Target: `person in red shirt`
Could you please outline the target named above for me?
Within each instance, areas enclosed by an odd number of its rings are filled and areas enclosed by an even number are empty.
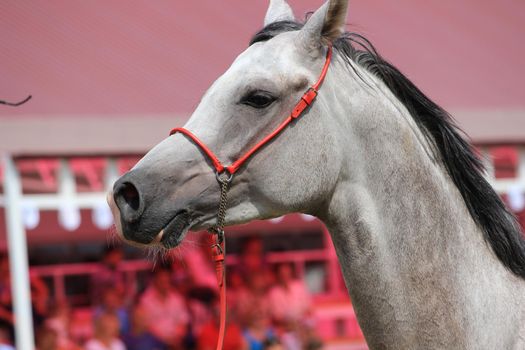
[[[206,324],[202,328],[197,338],[197,350],[212,350],[216,349],[217,341],[219,334],[219,328],[220,312],[218,296],[215,294],[212,300],[210,300],[210,308],[213,308],[213,318]],[[226,332],[223,349],[232,350],[247,350],[248,347],[243,337],[241,327],[230,318],[227,319]]]

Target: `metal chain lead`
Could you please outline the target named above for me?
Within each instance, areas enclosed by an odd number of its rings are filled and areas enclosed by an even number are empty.
[[[220,196],[218,212],[217,217],[217,223],[212,227],[208,231],[217,235],[217,242],[219,245],[223,243],[224,239],[224,222],[226,213],[227,201],[227,195],[232,178],[232,175],[227,175],[225,172],[216,176],[221,188],[220,192]]]
[[[225,244],[224,223],[225,219],[227,202],[227,195],[233,175],[226,172],[220,174],[216,174],[217,181],[219,182],[220,188],[220,198],[216,224],[207,231],[216,235],[216,242],[212,245],[213,255],[215,262],[220,298],[220,314],[219,333],[216,350],[223,350],[224,340],[226,333],[226,315],[227,311],[226,296],[226,281],[225,272],[226,274],[225,257],[226,249]]]

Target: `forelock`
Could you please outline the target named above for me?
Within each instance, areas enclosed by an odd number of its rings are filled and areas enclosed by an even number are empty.
[[[249,43],[249,47],[250,46],[258,42],[262,42],[267,41],[280,34],[285,32],[296,31],[300,30],[304,26],[301,23],[293,21],[278,21],[272,23],[268,25],[263,28],[252,37]]]

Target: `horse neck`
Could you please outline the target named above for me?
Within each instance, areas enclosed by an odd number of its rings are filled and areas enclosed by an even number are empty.
[[[487,331],[486,326],[476,324],[477,320],[488,320],[509,311],[503,304],[512,300],[520,300],[509,286],[520,282],[503,267],[483,240],[481,232],[472,219],[458,190],[447,175],[442,165],[432,157],[432,150],[407,111],[380,82],[371,77],[378,90],[375,100],[367,93],[352,92],[348,94],[368,101],[368,105],[359,109],[369,111],[368,115],[361,118],[355,114],[355,102],[353,112],[347,111],[338,116],[331,115],[338,125],[334,129],[344,150],[341,155],[345,159],[338,184],[322,217],[332,235],[344,276],[358,319],[371,348],[384,344],[389,348],[413,348],[415,343],[420,348],[469,348],[473,338],[490,344],[489,333],[497,339],[520,321],[510,317],[498,319],[499,324]]]

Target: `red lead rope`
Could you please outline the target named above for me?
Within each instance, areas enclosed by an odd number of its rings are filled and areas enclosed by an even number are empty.
[[[218,243],[213,246],[212,247],[213,252],[212,252],[215,263],[218,284],[219,288],[220,298],[220,324],[219,333],[216,350],[222,350],[226,331],[226,314],[227,310],[226,299],[226,290],[225,267],[224,242],[222,243]]]
[[[325,63],[317,82],[308,89],[303,95],[290,114],[278,127],[240,157],[235,162],[228,166],[224,166],[217,157],[203,142],[187,129],[183,128],[175,128],[171,130],[170,135],[180,132],[188,137],[205,153],[212,163],[216,171],[217,180],[221,186],[221,198],[219,208],[219,213],[217,219],[217,225],[209,231],[217,233],[217,243],[212,246],[216,269],[220,293],[220,321],[219,336],[216,350],[222,350],[226,331],[226,292],[225,269],[225,254],[224,233],[223,228],[226,205],[226,194],[228,190],[228,186],[237,170],[255,153],[277,136],[289,124],[294,120],[300,117],[304,111],[313,103],[317,95],[319,89],[325,77],[331,61],[333,47],[329,46],[327,52]],[[226,170],[230,176],[223,177]]]

